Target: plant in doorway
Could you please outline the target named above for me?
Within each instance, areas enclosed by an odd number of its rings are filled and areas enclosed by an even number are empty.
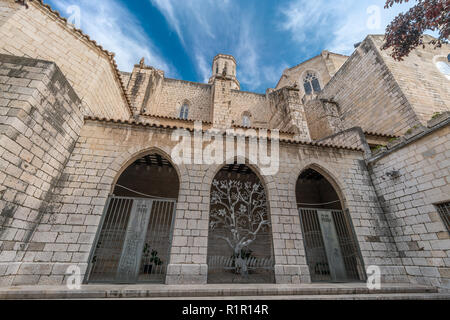
[[[145,243],[143,251],[144,258],[144,262],[143,271],[146,274],[150,274],[152,270],[153,266],[153,265],[158,266],[163,264],[163,262],[158,256],[158,252],[155,250],[151,249],[150,245],[147,243]]]
[[[251,250],[247,248],[242,248],[240,252],[241,253],[233,253],[232,257],[231,257],[233,265],[235,266],[235,268],[234,272],[237,273],[241,273],[241,265],[239,264],[239,260],[243,262],[247,262],[250,258],[252,255],[252,250]],[[246,268],[246,272],[248,272],[248,268]],[[246,275],[248,274],[243,274]]]

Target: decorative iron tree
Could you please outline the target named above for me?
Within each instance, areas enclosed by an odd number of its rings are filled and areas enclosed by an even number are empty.
[[[227,236],[216,235],[216,237],[225,241],[233,252],[235,272],[240,273],[245,276],[248,274],[247,261],[244,250],[246,248],[255,241],[259,232],[264,231],[270,226],[267,213],[267,208],[266,195],[264,189],[260,183],[244,182],[233,180],[222,180],[220,181],[215,179],[212,184],[211,201],[212,209],[210,215],[210,230],[212,231],[218,228],[225,228]]]

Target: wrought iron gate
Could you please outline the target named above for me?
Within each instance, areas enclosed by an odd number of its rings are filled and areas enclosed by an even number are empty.
[[[356,241],[348,211],[307,208],[299,208],[300,217],[306,252],[306,256],[310,271],[311,281],[328,281],[335,282],[364,281],[366,277],[363,264]]]
[[[156,199],[121,197],[112,196],[108,200],[91,257],[88,272],[87,282],[94,283],[126,283],[149,282],[164,283],[170,252],[174,219],[175,217],[176,201],[169,199]]]

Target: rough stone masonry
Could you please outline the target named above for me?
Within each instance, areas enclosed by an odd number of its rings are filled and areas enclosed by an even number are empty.
[[[251,173],[264,185],[271,224],[270,240],[272,282],[290,284],[312,282],[320,273],[314,263],[308,230],[302,219],[300,200],[307,196],[320,202],[322,210],[337,211],[347,215],[346,225],[339,239],[352,239],[352,249],[341,244],[342,252],[351,252],[357,267],[363,281],[367,266],[379,266],[383,282],[424,284],[444,290],[450,290],[450,198],[449,79],[437,66],[437,62],[448,63],[449,46],[416,49],[405,61],[397,62],[381,49],[382,36],[369,35],[349,57],[326,51],[283,72],[276,87],[261,94],[241,91],[234,57],[221,53],[213,59],[209,83],[198,83],[166,78],[164,72],[141,62],[128,72],[117,70],[113,55],[62,19],[58,13],[40,1],[27,2],[28,8],[12,0],[0,0],[0,285],[65,284],[69,266],[78,266],[85,283],[89,281],[110,209],[111,199],[118,196],[122,181],[136,168],[147,166],[156,177],[142,194],[162,192],[158,186],[167,185],[178,191],[172,225],[166,235],[169,239],[161,282],[168,284],[207,284],[212,268],[208,239],[212,181],[233,160],[224,155],[222,164],[174,164],[171,154],[177,142],[172,139],[173,132],[182,128],[193,133],[195,121],[201,121],[203,129],[279,130],[279,169],[276,175],[263,175],[258,163],[226,168],[240,176]],[[135,198],[140,183],[127,185]],[[306,181],[317,188],[304,191],[300,184]],[[208,145],[203,144],[192,152],[204,152]],[[331,206],[327,203],[332,195],[339,199]],[[175,175],[177,182],[169,182],[168,178]],[[326,267],[333,270],[332,262]]]

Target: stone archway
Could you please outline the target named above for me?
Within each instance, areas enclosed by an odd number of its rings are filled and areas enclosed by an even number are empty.
[[[169,262],[173,228],[180,183],[177,170],[161,151],[151,150],[127,162],[127,166],[121,170],[113,186],[112,193],[108,198],[90,258],[87,276],[87,282],[92,283],[104,282],[109,283],[137,283],[147,282],[164,283]]]
[[[311,277],[311,281],[338,282],[364,281],[366,277],[363,261],[361,257],[357,240],[348,211],[345,207],[345,200],[336,182],[326,172],[319,167],[312,165],[303,170],[298,177],[296,185],[296,198],[302,230],[307,261]]]
[[[271,221],[266,187],[260,178],[250,165],[240,164],[235,163],[224,166],[218,171],[212,181],[210,193],[210,204],[207,260],[208,266],[208,283],[274,283],[274,260]]]

